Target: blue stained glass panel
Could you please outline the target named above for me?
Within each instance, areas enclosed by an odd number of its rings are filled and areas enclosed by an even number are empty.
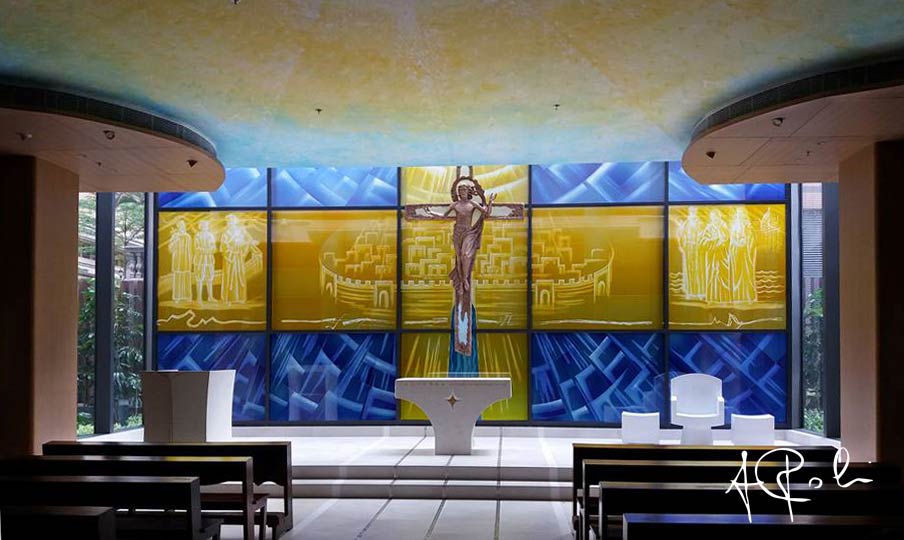
[[[663,337],[657,333],[613,333],[575,332],[571,333],[539,333],[533,335],[531,357],[532,419],[536,421],[576,421],[620,423],[621,412],[663,412],[664,370]]]
[[[633,162],[621,163],[604,163],[531,165],[531,195],[533,204],[623,203],[639,203],[662,202],[664,198],[665,169],[663,162]]]
[[[669,202],[742,201],[776,201],[780,202],[785,200],[785,184],[700,184],[687,175],[681,166],[681,162],[669,162]]]
[[[158,369],[165,370],[198,371],[236,369],[233,403],[233,421],[256,421],[265,420],[265,338],[264,334],[238,333],[233,334],[219,333],[187,334],[183,333],[160,333],[158,337],[158,350],[157,355]]]
[[[730,413],[751,414],[773,414],[777,423],[787,422],[787,338],[785,333],[708,332],[704,333],[672,333],[670,337],[670,378],[687,373],[704,373],[720,378],[723,382],[723,396],[726,402],[726,424],[730,421]]]
[[[344,168],[322,167],[320,168],[289,168],[276,170],[273,185],[273,205],[281,207],[349,207],[372,206],[397,206],[398,169],[394,167],[350,167]]]
[[[395,335],[387,333],[332,334],[279,334],[272,337],[272,352],[270,402],[270,415],[272,420],[281,421],[390,420],[396,419],[396,400],[394,396],[394,383],[396,376],[396,364]]]
[[[224,182],[218,190],[213,192],[163,192],[158,195],[159,204],[161,208],[218,208],[241,207],[265,207],[267,203],[267,168],[233,168],[227,170]]]

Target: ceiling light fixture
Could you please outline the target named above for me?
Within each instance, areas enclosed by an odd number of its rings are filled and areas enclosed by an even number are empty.
[[[114,140],[116,136],[115,131],[111,130],[103,130],[104,137],[108,140]]]
[[[784,121],[784,117],[776,117],[772,119],[772,125],[775,127],[780,127],[782,126]]]

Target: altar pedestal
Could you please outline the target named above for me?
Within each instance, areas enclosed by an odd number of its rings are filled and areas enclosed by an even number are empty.
[[[471,454],[473,429],[481,413],[489,406],[498,401],[510,398],[512,394],[511,378],[402,378],[395,381],[395,397],[415,403],[426,413],[434,429],[435,439],[435,451],[436,455]]]
[[[149,442],[204,442],[227,441],[232,438],[232,409],[235,374],[234,370],[193,372],[181,371],[142,371],[144,441]]]

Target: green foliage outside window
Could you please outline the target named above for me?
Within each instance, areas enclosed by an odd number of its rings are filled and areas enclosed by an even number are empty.
[[[803,423],[805,429],[824,434],[824,398],[823,394],[824,376],[824,366],[823,349],[825,336],[824,331],[824,290],[820,288],[814,290],[807,296],[802,317],[802,330],[803,334],[802,347],[804,392],[804,414]]]

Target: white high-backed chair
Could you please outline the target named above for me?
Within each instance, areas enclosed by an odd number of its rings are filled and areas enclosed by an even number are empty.
[[[704,374],[687,374],[676,377],[671,380],[671,423],[682,427],[682,434],[681,443],[695,445],[709,445],[713,444],[712,428],[724,424],[725,404],[722,394],[722,381],[715,377]]]

